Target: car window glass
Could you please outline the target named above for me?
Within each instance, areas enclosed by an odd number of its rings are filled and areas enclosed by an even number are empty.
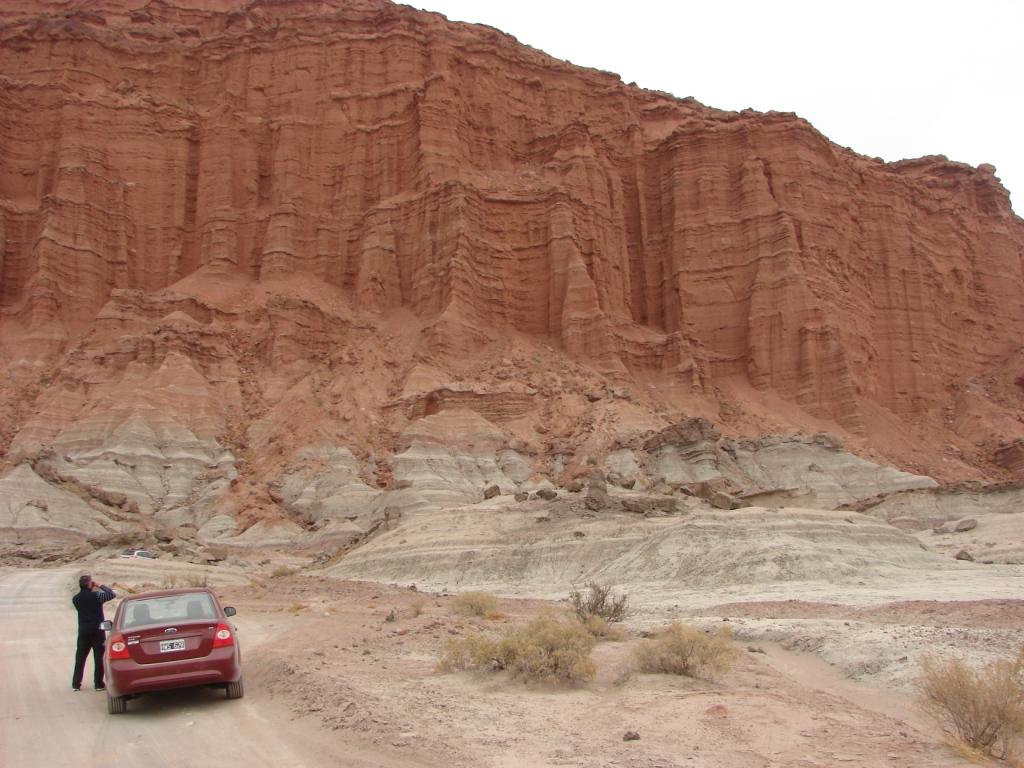
[[[125,605],[124,629],[148,625],[181,621],[214,619],[216,615],[213,603],[209,595],[205,593],[189,594],[134,600]]]

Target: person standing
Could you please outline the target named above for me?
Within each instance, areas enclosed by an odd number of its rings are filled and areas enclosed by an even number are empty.
[[[86,660],[91,650],[94,658],[94,686],[97,691],[105,690],[103,663],[103,655],[105,643],[105,632],[99,626],[104,620],[103,603],[116,598],[115,593],[107,586],[98,584],[88,575],[82,575],[79,580],[80,591],[71,599],[78,614],[78,627],[77,646],[72,685],[73,691],[80,691]]]

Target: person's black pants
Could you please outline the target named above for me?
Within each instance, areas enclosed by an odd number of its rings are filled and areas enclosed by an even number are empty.
[[[91,630],[85,629],[80,629],[78,634],[77,647],[73,679],[73,687],[77,688],[81,686],[86,660],[91,650],[94,658],[94,687],[100,687],[104,683],[103,656],[105,641],[105,632],[100,629]]]

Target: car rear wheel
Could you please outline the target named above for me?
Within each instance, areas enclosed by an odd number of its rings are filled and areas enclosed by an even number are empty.
[[[226,694],[228,699],[238,699],[243,697],[244,693],[243,683],[240,678],[237,682],[229,682],[226,686]]]
[[[127,704],[127,697],[121,696],[112,696],[108,695],[107,700],[109,714],[122,714],[126,712]]]

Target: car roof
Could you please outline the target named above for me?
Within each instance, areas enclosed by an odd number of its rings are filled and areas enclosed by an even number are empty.
[[[193,594],[208,594],[212,596],[212,590],[205,588],[179,588],[163,590],[151,591],[130,595],[125,598],[125,602],[135,600],[174,596]]]

